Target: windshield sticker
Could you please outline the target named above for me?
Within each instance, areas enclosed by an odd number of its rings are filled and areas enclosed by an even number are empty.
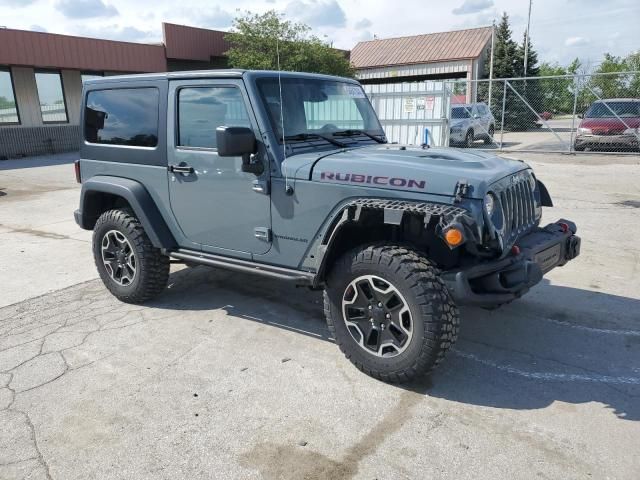
[[[402,187],[418,189],[426,189],[426,181],[422,180],[408,179],[400,177],[376,176],[351,173],[325,172],[321,172],[320,179],[322,181],[336,181],[349,183],[366,184],[378,185],[383,186]]]
[[[347,85],[346,88],[347,93],[350,97],[355,98],[365,98],[366,96],[362,88],[356,85]]]

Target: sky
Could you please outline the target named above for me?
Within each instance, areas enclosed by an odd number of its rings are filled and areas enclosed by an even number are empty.
[[[393,3],[388,0],[237,0],[230,2],[191,0],[82,0],[0,0],[0,27],[14,28],[147,43],[162,42],[161,21],[228,31],[234,17],[243,11],[262,12],[273,9],[284,14],[287,19],[305,23],[312,27],[313,33],[339,48],[350,49],[359,41],[376,38],[386,38],[477,27],[489,25],[505,11],[509,14],[515,39],[521,40],[525,29],[529,2],[525,0],[401,0]],[[640,36],[637,31],[640,20],[640,0],[533,0],[531,20],[531,38],[540,60],[565,65],[578,56],[587,67],[596,67],[606,52],[619,56],[640,50]]]

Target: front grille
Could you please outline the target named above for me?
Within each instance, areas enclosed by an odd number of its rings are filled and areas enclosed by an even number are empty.
[[[519,174],[509,178],[509,182],[505,188],[499,192],[500,200],[504,216],[504,225],[502,234],[503,242],[503,248],[507,248],[510,245],[522,234],[530,230],[537,222],[537,212],[535,198],[529,182],[529,174]]]

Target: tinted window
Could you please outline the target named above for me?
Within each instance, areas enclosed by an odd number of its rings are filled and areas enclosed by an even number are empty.
[[[35,76],[39,101],[43,122],[47,123],[52,122],[67,122],[67,114],[61,76],[58,72],[36,72]]]
[[[19,119],[12,82],[10,71],[0,71],[0,124],[19,123]]]
[[[454,107],[451,111],[451,118],[456,119],[470,118],[470,114],[471,110],[469,107]]]
[[[156,88],[133,88],[131,89],[97,90],[88,92],[85,110],[85,137],[88,142],[106,144],[133,146],[154,147],[158,144],[158,115],[159,93]]]
[[[210,148],[216,148],[216,128],[220,126],[234,126],[251,127],[248,115],[241,92],[236,87],[194,87],[180,89],[178,93],[178,128],[179,132],[178,145],[187,147]]]

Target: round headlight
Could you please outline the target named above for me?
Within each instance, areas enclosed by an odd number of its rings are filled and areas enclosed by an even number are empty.
[[[530,185],[531,190],[532,192],[535,191],[536,187],[536,180],[533,174],[529,174],[528,178]]]
[[[485,195],[484,200],[484,206],[486,213],[491,217],[495,209],[496,199],[494,195],[495,194],[489,193]]]

